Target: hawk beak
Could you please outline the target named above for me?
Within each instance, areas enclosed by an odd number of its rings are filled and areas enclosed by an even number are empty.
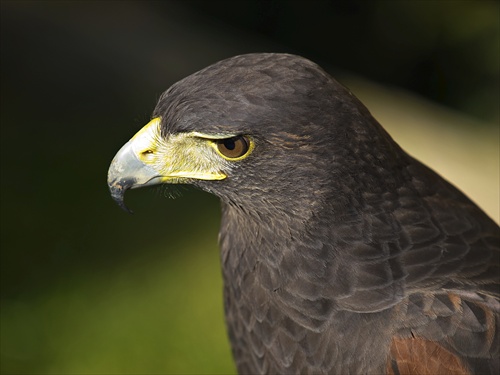
[[[162,182],[162,176],[156,170],[142,162],[134,151],[130,140],[120,149],[112,161],[108,173],[108,184],[112,197],[119,206],[127,212],[133,213],[124,203],[124,197],[126,190],[131,189],[158,184]]]

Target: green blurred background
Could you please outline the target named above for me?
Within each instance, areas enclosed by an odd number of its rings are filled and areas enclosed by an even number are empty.
[[[146,123],[160,93],[177,80],[220,59],[241,53],[271,51],[297,53],[316,61],[356,93],[402,146],[465,190],[498,222],[499,168],[499,3],[495,1],[180,1],[147,2],[87,1],[34,2],[1,0],[1,373],[6,374],[117,374],[234,373],[234,369],[224,327],[217,235],[220,213],[217,199],[188,187],[147,189],[130,192],[126,201],[136,214],[127,216],[110,199],[106,184],[107,167],[118,148]]]

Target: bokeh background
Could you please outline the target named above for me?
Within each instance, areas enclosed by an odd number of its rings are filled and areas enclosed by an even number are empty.
[[[1,374],[107,374],[234,373],[234,369],[224,326],[217,236],[220,213],[217,199],[190,188],[179,187],[180,199],[170,199],[171,189],[153,189],[130,191],[126,201],[136,214],[126,215],[110,199],[105,182],[108,165],[118,148],[148,121],[158,96],[172,83],[216,61],[237,54],[268,51],[296,53],[316,61],[359,96],[401,145],[466,191],[498,222],[499,206],[499,5],[498,1],[128,1],[1,1]]]

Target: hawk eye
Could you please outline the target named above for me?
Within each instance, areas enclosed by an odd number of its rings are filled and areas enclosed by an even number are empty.
[[[217,141],[217,148],[221,155],[228,159],[237,159],[245,155],[249,151],[250,145],[249,140],[242,136],[237,136],[232,138],[222,139]]]

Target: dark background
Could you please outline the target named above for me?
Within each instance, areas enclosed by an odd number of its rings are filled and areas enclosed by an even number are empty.
[[[126,202],[136,213],[130,216],[119,210],[110,199],[106,183],[107,168],[117,149],[148,121],[158,96],[172,83],[220,59],[243,53],[267,51],[297,53],[317,62],[338,79],[359,89],[353,92],[373,101],[373,109],[382,108],[380,116],[393,117],[382,109],[401,109],[408,118],[418,119],[429,107],[443,122],[460,117],[459,125],[446,125],[442,134],[427,120],[411,128],[429,140],[442,136],[451,142],[458,133],[468,135],[455,143],[466,160],[479,160],[468,169],[494,179],[498,153],[499,89],[499,3],[495,1],[162,1],[151,2],[87,1],[34,2],[1,0],[1,373],[6,374],[89,374],[226,373],[234,371],[224,326],[217,240],[219,205],[215,198],[189,188],[179,188],[182,198],[168,199],[171,189],[146,189],[129,193]],[[378,85],[390,87],[397,93],[377,107]],[[405,107],[396,100],[416,93],[416,105]],[[446,155],[445,140],[436,147],[427,147]],[[498,221],[498,200],[489,211]],[[406,128],[395,126],[393,131],[410,134]],[[489,184],[472,183],[488,190]],[[497,184],[493,188],[491,195],[498,196]],[[365,79],[378,84],[365,86]]]

